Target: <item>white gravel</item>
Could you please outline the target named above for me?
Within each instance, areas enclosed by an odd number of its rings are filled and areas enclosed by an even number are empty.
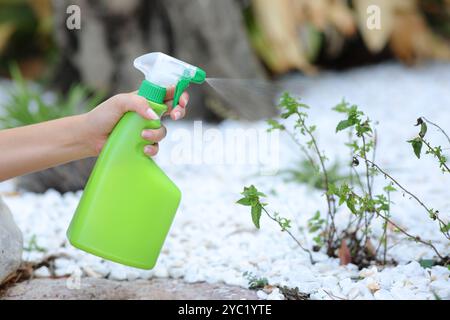
[[[294,233],[305,243],[312,245],[311,236],[304,231],[307,219],[318,209],[324,209],[323,195],[307,186],[285,182],[282,176],[262,176],[258,174],[260,167],[253,165],[217,165],[198,162],[194,164],[179,164],[172,150],[179,145],[174,133],[192,132],[193,124],[189,122],[168,123],[169,135],[163,144],[157,160],[183,191],[182,203],[157,265],[153,271],[142,271],[105,261],[72,248],[66,241],[65,232],[82,192],[61,194],[51,190],[41,195],[24,192],[15,195],[8,192],[12,187],[11,183],[0,184],[0,191],[13,212],[31,250],[24,253],[24,260],[37,261],[50,254],[62,255],[56,262],[56,275],[61,276],[81,272],[86,276],[96,276],[119,280],[133,280],[139,278],[164,277],[183,278],[188,282],[206,281],[213,283],[219,282],[246,287],[248,282],[242,274],[247,271],[268,279],[270,284],[295,287],[317,299],[433,299],[437,297],[450,300],[450,270],[437,266],[425,270],[416,261],[422,258],[433,258],[433,252],[426,247],[406,240],[401,235],[391,234],[389,240],[392,246],[389,256],[399,262],[399,266],[383,268],[373,266],[359,271],[355,265],[339,266],[339,260],[328,258],[324,253],[314,253],[317,264],[311,265],[307,256],[283,233],[266,218],[262,218],[260,232],[252,226],[249,209],[235,204],[244,185],[253,183],[269,195],[270,208],[294,219]],[[330,159],[346,160],[348,152],[339,145],[346,141],[346,134],[335,135],[334,129],[340,117],[329,110],[343,98],[358,105],[374,120],[378,121],[379,143],[378,162],[396,176],[404,184],[441,212],[445,219],[450,219],[449,175],[443,175],[428,155],[417,161],[405,141],[414,136],[418,129],[413,126],[417,117],[424,115],[450,129],[450,65],[436,64],[410,69],[394,64],[385,64],[341,73],[325,73],[315,78],[293,77],[284,81],[286,87],[302,96],[304,102],[311,105],[311,121],[319,125],[319,143]],[[426,239],[433,240],[440,251],[449,254],[450,245],[438,231],[437,227],[414,202],[397,194],[394,198],[393,219],[402,226]],[[280,135],[280,166],[285,169],[299,160],[299,152],[286,136]],[[233,129],[256,128],[263,130],[265,123],[245,123],[229,121],[215,127],[204,125],[202,129],[218,129],[223,135]],[[222,153],[221,144],[205,142],[207,154]],[[278,290],[268,294],[261,291],[258,296],[264,299],[282,299]],[[226,150],[233,150],[235,141],[224,136]],[[345,225],[347,213],[344,209],[339,212],[339,225]],[[257,153],[258,143],[247,145],[248,153]],[[445,143],[434,130],[429,129],[434,141]],[[48,270],[42,268],[36,271],[37,276],[48,276]],[[378,189],[387,183],[380,177],[376,181]],[[374,228],[375,235],[381,231],[377,224]]]

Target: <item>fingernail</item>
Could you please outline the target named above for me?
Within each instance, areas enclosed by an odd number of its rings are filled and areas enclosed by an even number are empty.
[[[144,153],[149,154],[147,155],[151,155],[151,154],[153,150],[152,146],[148,145],[144,147]]]
[[[180,102],[180,106],[184,108],[186,107],[188,103],[189,97],[188,93],[185,93],[182,97]]]
[[[152,134],[150,131],[144,130],[143,130],[141,135],[142,137],[147,139],[151,138]]]
[[[178,111],[177,110],[174,114],[174,118],[175,120],[179,120],[181,117],[181,113]]]
[[[157,114],[150,108],[148,108],[147,111],[148,116],[152,119],[154,120],[158,120],[159,118]]]

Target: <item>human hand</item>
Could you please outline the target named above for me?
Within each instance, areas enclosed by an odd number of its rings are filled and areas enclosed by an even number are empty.
[[[116,124],[126,112],[132,111],[137,113],[145,119],[153,120],[160,119],[157,115],[149,106],[148,102],[144,97],[138,96],[136,92],[115,95],[104,102],[91,111],[83,115],[84,117],[86,140],[90,156],[97,156],[102,149],[109,135]],[[181,119],[185,116],[186,108],[189,98],[187,91],[182,94],[178,105],[174,108],[172,104],[175,88],[171,87],[167,89],[165,103],[169,108],[165,115],[170,115],[173,121]],[[145,147],[143,152],[149,156],[155,156],[160,148],[158,144],[166,135],[166,128],[162,125],[159,129],[149,130],[145,130],[141,132],[141,136],[150,142]]]

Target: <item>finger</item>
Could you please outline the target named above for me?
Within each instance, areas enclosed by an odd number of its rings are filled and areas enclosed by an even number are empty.
[[[126,94],[121,94],[114,96],[114,100],[116,105],[119,110],[123,113],[130,111],[134,111],[143,117],[143,118],[151,120],[155,120],[159,119],[158,115],[149,107],[149,103],[145,98],[131,93]]]
[[[159,142],[163,139],[164,139],[167,133],[167,131],[165,127],[163,125],[161,128],[152,130],[150,129],[143,130],[141,136],[145,139],[152,143]]]
[[[182,108],[186,108],[190,98],[188,93],[187,92],[183,92],[183,93],[180,97],[179,104]],[[168,108],[168,109],[167,113],[171,113],[174,108],[173,107],[173,100],[169,100],[171,101],[167,101],[166,104]]]
[[[185,115],[186,111],[187,110],[179,105],[176,108],[171,111],[170,116],[174,121],[182,119]]]
[[[158,153],[159,149],[159,145],[156,143],[152,145],[148,145],[144,147],[144,153],[149,156],[152,157],[156,155]]]
[[[187,92],[183,92],[183,93],[180,98],[179,103],[179,104],[182,108],[186,108],[187,105],[189,101],[189,97],[190,98],[188,93]]]
[[[174,96],[175,90],[175,86],[169,86],[166,90],[166,92],[165,101],[172,100]]]

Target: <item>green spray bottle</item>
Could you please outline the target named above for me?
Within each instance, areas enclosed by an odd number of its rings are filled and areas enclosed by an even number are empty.
[[[133,112],[127,112],[117,124],[108,139],[93,169],[67,233],[70,243],[80,249],[108,260],[143,269],[150,269],[154,267],[180,202],[181,193],[178,188],[157,165],[154,161],[144,154],[143,148],[149,142],[140,137],[143,129],[158,129],[161,125],[160,120],[148,120]],[[161,117],[168,109],[164,102],[167,87],[176,85],[173,106],[177,105],[181,95],[190,83],[202,84],[207,76],[203,70],[159,52],[144,55],[134,60],[134,66],[145,74],[145,79],[141,84],[138,94],[149,100],[149,106]]]

